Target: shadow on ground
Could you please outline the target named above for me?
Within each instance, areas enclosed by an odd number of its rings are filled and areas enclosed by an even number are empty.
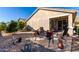
[[[21,52],[56,52],[52,49],[45,48],[44,46],[43,46],[39,44],[31,42],[32,43],[26,44],[24,46],[22,50],[21,48]]]

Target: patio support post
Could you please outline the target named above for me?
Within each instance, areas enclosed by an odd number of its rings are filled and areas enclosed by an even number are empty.
[[[69,36],[72,36],[73,34],[73,20],[72,15],[71,13],[68,17],[68,32]]]
[[[71,13],[68,17],[68,29],[69,39],[67,40],[70,47],[69,46],[68,51],[72,51],[72,45],[73,41],[72,41],[73,29],[73,18]]]

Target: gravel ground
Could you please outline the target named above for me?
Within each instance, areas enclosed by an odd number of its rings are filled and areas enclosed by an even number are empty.
[[[13,42],[11,38],[9,39],[5,39],[7,38],[0,37],[0,52],[55,52],[53,49],[49,49],[45,47],[44,46],[31,41],[27,38],[25,39],[24,37],[21,43],[16,43],[16,41],[14,45]],[[17,40],[18,39],[14,40],[17,41]],[[31,49],[31,50],[30,51],[30,49]]]
[[[48,40],[46,38],[36,38],[36,40],[35,39],[33,36],[32,38],[22,38],[22,42],[20,43],[15,42],[17,41],[17,38],[14,41],[12,40],[12,37],[0,37],[0,52],[65,52],[65,51],[70,51],[70,49],[69,50],[67,48],[70,48],[70,45],[71,43],[69,41],[65,43],[65,41],[63,40],[63,43],[65,48],[64,49],[54,48],[55,45],[52,44],[52,42],[50,43],[50,47],[48,47]],[[57,43],[57,42],[54,42],[54,43]],[[14,43],[13,42],[14,42]],[[66,44],[67,44],[67,45]],[[68,44],[69,44],[69,45]],[[67,50],[66,49],[67,49]]]

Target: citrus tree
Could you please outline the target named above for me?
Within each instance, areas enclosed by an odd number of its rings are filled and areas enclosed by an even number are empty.
[[[0,36],[2,34],[1,31],[5,31],[6,29],[6,23],[2,22],[0,24]]]
[[[8,25],[6,31],[9,32],[14,32],[18,30],[18,22],[16,21],[11,20],[11,21]]]
[[[19,22],[18,20],[18,25],[20,30],[22,30],[23,29],[25,25],[25,21],[24,20],[20,20]]]
[[[2,30],[6,30],[6,26],[7,27],[6,23],[2,22],[0,24]]]

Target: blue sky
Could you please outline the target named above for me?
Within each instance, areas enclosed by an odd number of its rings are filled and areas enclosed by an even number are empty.
[[[3,22],[1,21],[7,22],[11,20],[17,20],[18,18],[22,18],[27,19],[33,12],[36,8],[37,7],[0,7],[0,22]],[[56,7],[57,8],[59,8],[70,9],[77,10],[78,11],[77,16],[79,16],[79,10],[78,12],[79,8],[79,7]],[[54,7],[54,8],[55,8],[55,7]]]
[[[32,7],[0,7],[0,22],[4,21],[7,22],[11,20],[17,20],[19,18],[24,18],[25,19],[31,15],[32,13],[36,8],[34,7],[30,8]]]

